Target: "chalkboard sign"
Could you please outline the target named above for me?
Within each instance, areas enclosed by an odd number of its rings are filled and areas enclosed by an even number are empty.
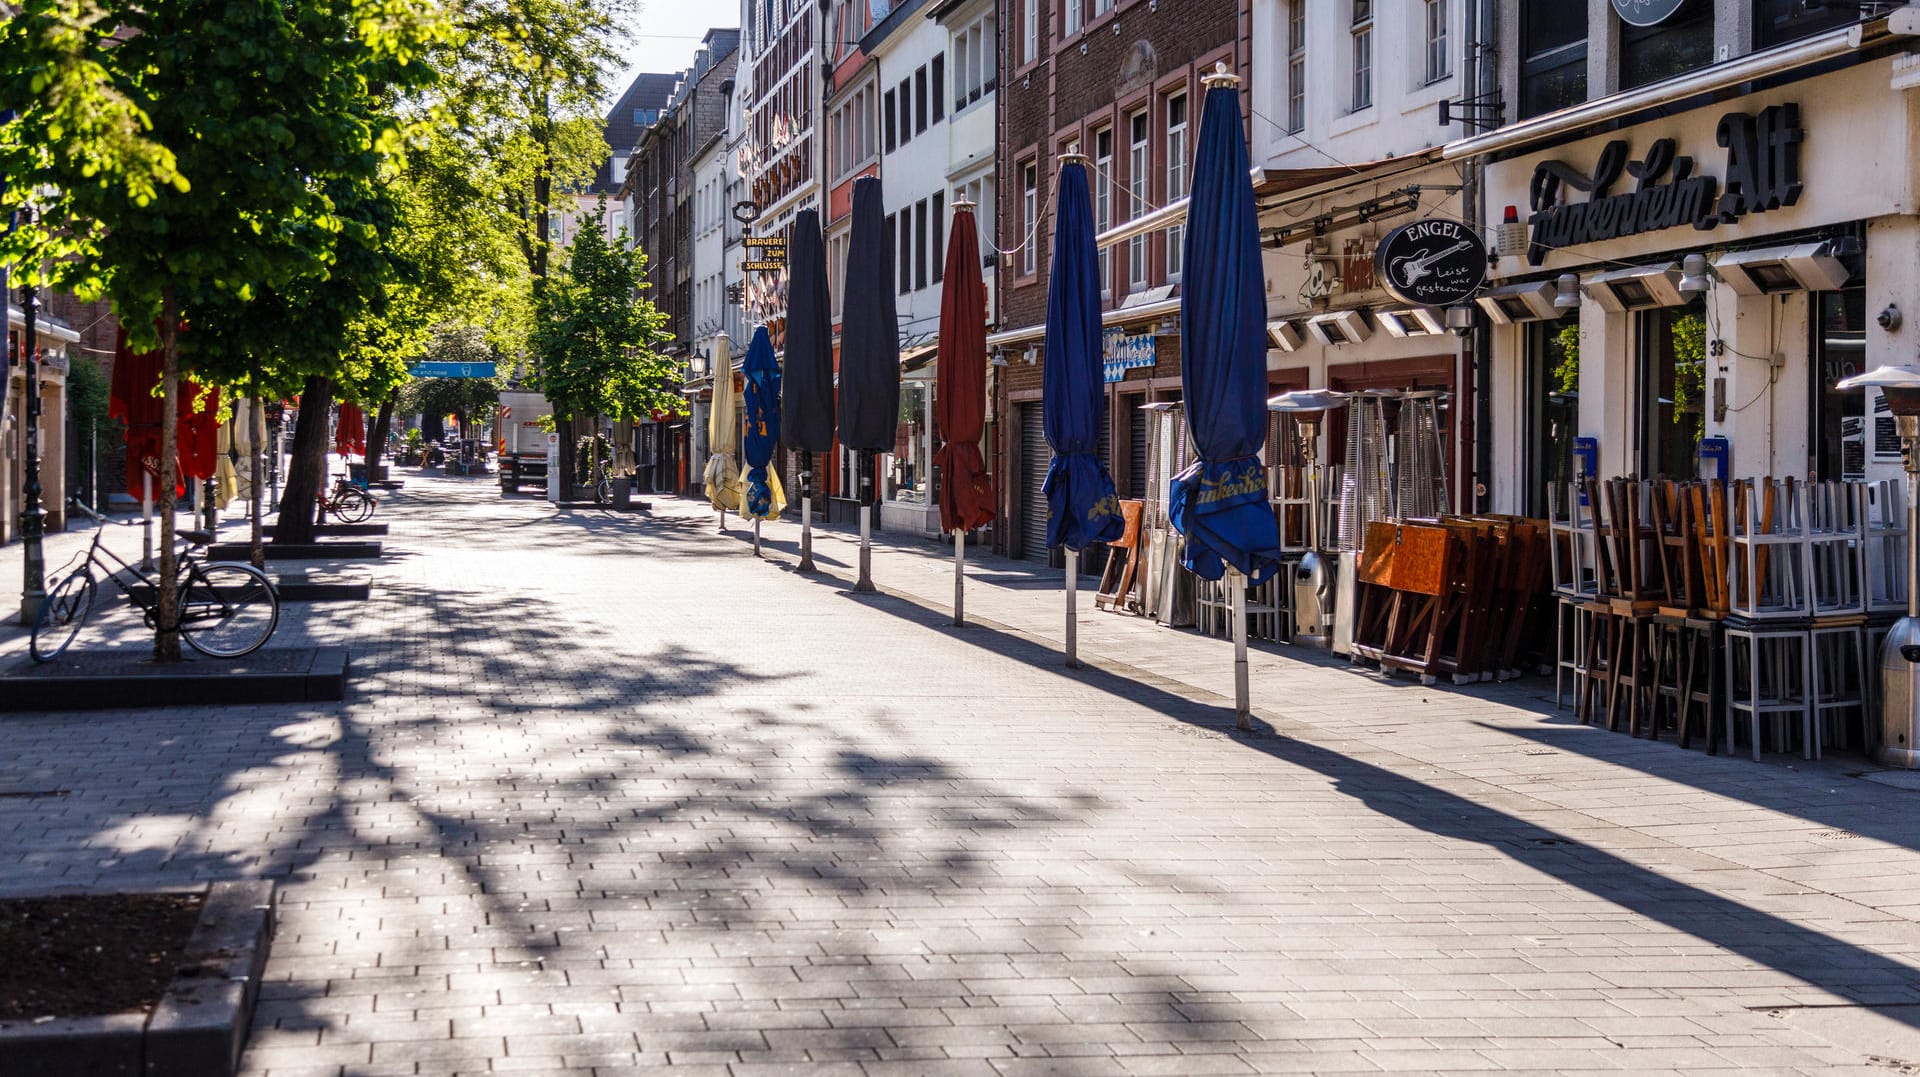
[[[1416,306],[1444,307],[1462,304],[1471,299],[1483,284],[1488,256],[1483,242],[1469,228],[1456,221],[1431,218],[1398,228],[1382,239],[1375,253],[1375,279],[1395,299]]]
[[[1611,0],[1615,11],[1624,22],[1637,27],[1650,27],[1666,21],[1688,6],[1691,0]]]

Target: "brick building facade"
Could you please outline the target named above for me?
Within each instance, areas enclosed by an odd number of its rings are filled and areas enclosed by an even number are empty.
[[[999,96],[997,246],[1003,253],[997,277],[999,323],[991,341],[1008,361],[998,380],[992,453],[1002,495],[995,548],[1017,557],[1044,557],[1045,502],[1039,488],[1048,457],[1039,422],[1048,267],[1056,158],[1074,145],[1091,158],[1095,226],[1103,232],[1186,195],[1199,124],[1200,76],[1220,62],[1244,77],[1249,61],[1249,19],[1242,0],[999,0]],[[1109,425],[1102,446],[1122,497],[1142,496],[1145,419],[1138,406],[1179,395],[1178,292],[1182,238],[1177,226],[1117,244],[1102,254],[1103,297],[1110,340],[1121,333],[1136,338],[1135,354],[1151,353],[1152,365],[1126,369],[1122,381],[1108,383]]]

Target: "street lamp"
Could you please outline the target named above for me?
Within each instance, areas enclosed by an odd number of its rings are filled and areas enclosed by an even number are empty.
[[[38,300],[36,287],[25,283],[21,289],[24,324],[22,338],[25,388],[24,415],[26,425],[23,494],[21,525],[24,553],[24,576],[19,623],[33,626],[45,599],[45,565],[43,544],[45,515],[41,502],[42,489],[39,464],[39,431],[42,409],[37,333]]]
[[[1920,731],[1920,505],[1915,502],[1920,489],[1920,379],[1920,372],[1908,367],[1882,366],[1838,382],[1835,387],[1842,390],[1878,388],[1896,419],[1906,480],[1907,529],[1906,566],[1907,613],[1889,629],[1879,656],[1881,685],[1879,760],[1885,764],[1920,769],[1920,746],[1915,743]]]

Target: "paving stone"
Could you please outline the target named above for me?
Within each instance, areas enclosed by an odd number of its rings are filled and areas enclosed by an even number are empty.
[[[1250,667],[1260,733],[1232,731],[1225,643],[1081,606],[1082,670],[1062,666],[1059,575],[970,550],[967,628],[950,626],[951,550],[880,536],[874,597],[847,594],[848,535],[819,529],[820,578],[791,571],[792,523],[768,522],[764,560],[701,506],[659,496],[650,514],[603,519],[425,477],[382,501],[391,529],[369,602],[286,607],[275,645],[348,647],[355,679],[341,704],[145,709],[9,717],[0,793],[63,790],[59,796],[0,796],[0,894],[269,876],[281,883],[281,923],[245,1074],[864,1073],[1595,1072],[1883,1072],[1861,1049],[1766,1015],[1774,1007],[1920,1003],[1920,797],[1848,776],[1865,763],[1714,757],[1574,724],[1539,680],[1453,689],[1386,679],[1295,649],[1255,646]],[[141,646],[138,619],[110,608],[82,644]],[[24,635],[0,625],[0,666],[24,653]],[[18,546],[0,548],[0,578],[19,578]]]

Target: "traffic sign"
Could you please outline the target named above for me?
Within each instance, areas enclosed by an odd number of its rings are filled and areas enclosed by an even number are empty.
[[[496,377],[496,364],[492,362],[481,362],[469,363],[428,361],[411,364],[408,368],[409,374],[415,377],[428,378],[492,379]]]

